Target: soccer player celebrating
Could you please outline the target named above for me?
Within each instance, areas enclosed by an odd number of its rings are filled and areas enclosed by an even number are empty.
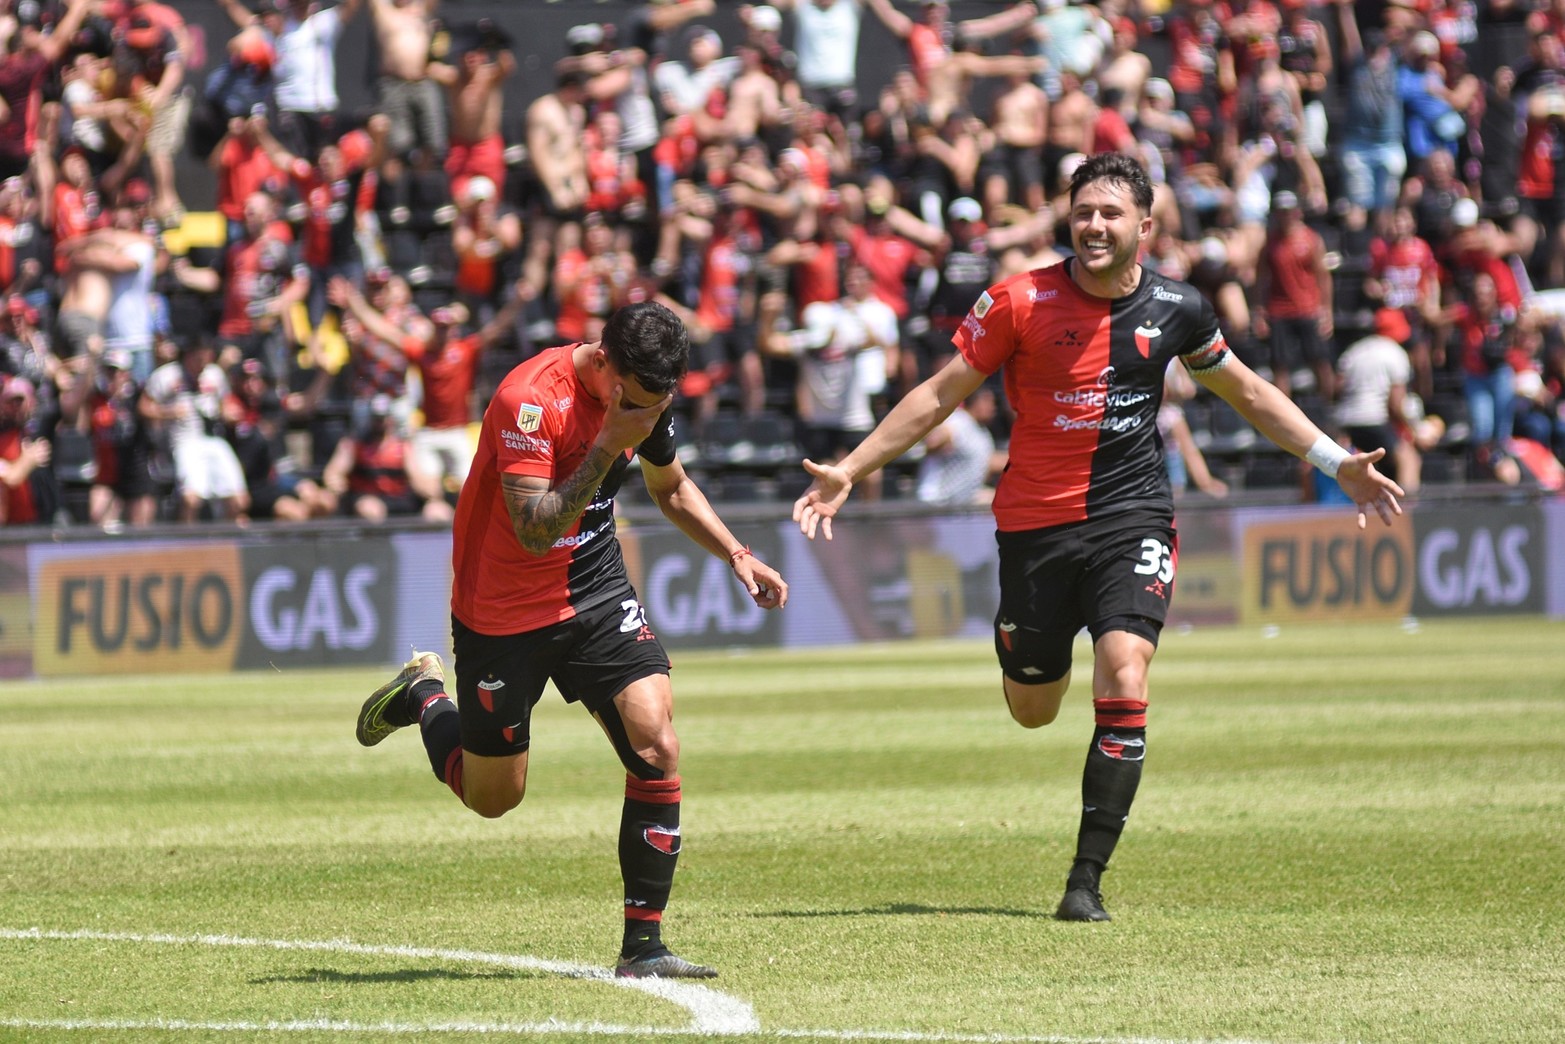
[[[668,659],[631,584],[615,533],[614,499],[634,455],[653,499],[667,517],[697,544],[726,561],[758,607],[782,608],[788,585],[729,532],[677,459],[670,413],[672,390],[687,368],[689,345],[683,324],[664,306],[647,302],[622,308],[610,317],[599,341],[551,348],[516,367],[501,383],[484,415],[476,457],[461,493],[454,522],[452,615],[456,703],[445,695],[442,661],[435,653],[420,653],[363,704],[355,734],[362,745],[373,746],[401,727],[418,724],[434,773],[477,815],[496,819],[521,803],[527,778],[530,714],[551,678],[568,702],[580,702],[597,719],[628,772],[618,845],[624,888],[625,931],[616,973],[623,977],[711,978],[716,972],[673,955],[661,940],[660,927],[680,849],[680,783]]]
[[[992,503],[998,529],[1000,596],[995,639],[1009,713],[1022,726],[1035,729],[1054,721],[1070,682],[1073,638],[1085,625],[1094,642],[1093,700],[1097,725],[1086,758],[1076,856],[1056,916],[1069,921],[1106,921],[1099,883],[1121,833],[1139,783],[1146,749],[1147,676],[1171,595],[1178,558],[1172,503],[1156,422],[1167,364],[1177,355],[1197,380],[1224,399],[1269,439],[1334,476],[1358,507],[1361,528],[1372,509],[1389,525],[1403,490],[1373,467],[1385,452],[1348,453],[1319,430],[1294,403],[1244,365],[1228,349],[1212,308],[1192,286],[1159,276],[1138,264],[1139,251],[1153,233],[1153,188],[1142,166],[1121,154],[1099,154],[1080,165],[1070,183],[1070,223],[1075,258],[1006,279],[982,293],[953,338],[959,355],[903,399],[857,449],[835,466],[803,462],[814,481],[792,511],[805,536],[826,535],[854,485],[910,448],[1004,365],[1006,394],[1016,413],[1007,467]]]

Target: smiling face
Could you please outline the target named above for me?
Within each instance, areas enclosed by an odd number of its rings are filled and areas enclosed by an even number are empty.
[[[1118,283],[1133,274],[1141,245],[1152,233],[1152,219],[1137,204],[1130,186],[1118,180],[1103,178],[1082,186],[1076,194],[1070,220],[1072,241],[1082,274],[1103,289]]]

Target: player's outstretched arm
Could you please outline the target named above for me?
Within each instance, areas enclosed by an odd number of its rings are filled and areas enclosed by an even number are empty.
[[[832,519],[850,494],[853,483],[877,471],[909,449],[943,421],[988,377],[959,356],[908,394],[854,451],[833,467],[806,460],[802,463],[814,482],[795,503],[792,516],[804,535],[813,540],[819,530],[829,541],[832,537]]]
[[[782,608],[787,602],[788,586],[778,572],[755,556],[732,533],[721,520],[707,499],[676,458],[666,465],[655,465],[643,458],[641,468],[648,491],[665,516],[694,542],[716,556],[727,560],[736,577],[756,604],[763,609]]]
[[[1373,466],[1386,454],[1382,448],[1369,453],[1350,453],[1324,434],[1293,401],[1231,354],[1223,368],[1194,375],[1202,384],[1229,403],[1267,439],[1336,478],[1343,491],[1357,504],[1359,528],[1365,528],[1370,510],[1374,512],[1389,526],[1394,516],[1402,514],[1399,498],[1405,495],[1400,486]]]

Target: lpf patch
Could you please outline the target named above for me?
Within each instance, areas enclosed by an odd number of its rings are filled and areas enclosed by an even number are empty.
[[[972,310],[974,316],[979,319],[983,319],[994,303],[992,298],[986,290],[979,297]]]
[[[654,825],[643,829],[643,838],[650,846],[667,855],[676,855],[680,851],[681,845],[680,827],[667,827]]]
[[[537,431],[540,426],[543,413],[541,406],[529,404],[522,404],[519,408],[517,418],[517,426],[522,433],[532,433]]]

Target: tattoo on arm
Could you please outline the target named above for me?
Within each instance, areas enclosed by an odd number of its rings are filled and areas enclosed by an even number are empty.
[[[593,446],[580,466],[558,486],[542,490],[527,487],[525,478],[511,474],[502,475],[502,489],[514,533],[525,550],[534,555],[544,555],[582,513],[607,474],[616,456],[601,447]]]

